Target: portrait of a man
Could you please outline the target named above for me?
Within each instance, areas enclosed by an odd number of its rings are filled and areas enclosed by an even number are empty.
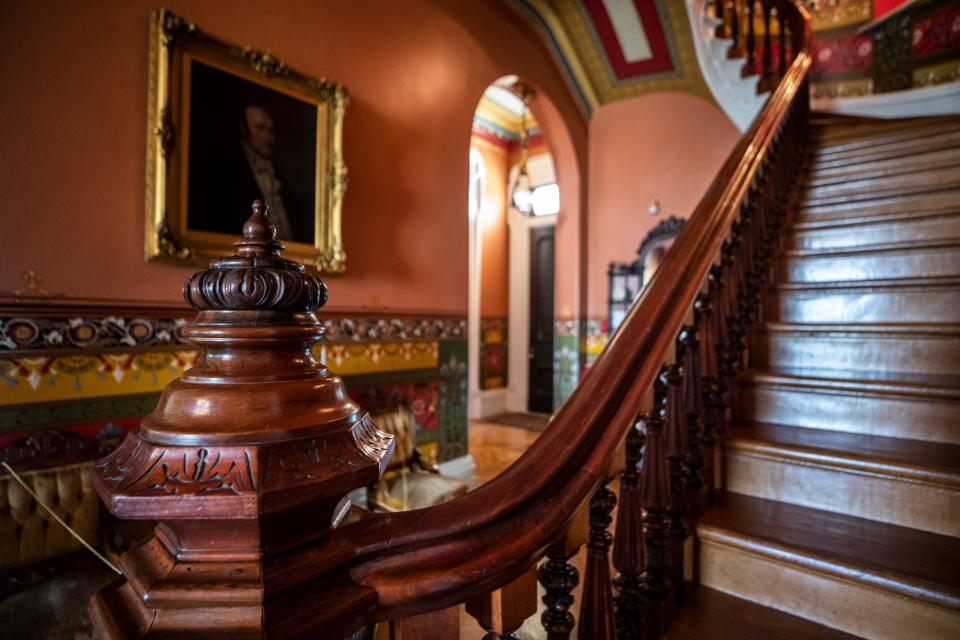
[[[145,181],[145,257],[150,262],[204,266],[213,258],[229,255],[255,200],[265,201],[287,256],[322,274],[342,273],[347,267],[342,233],[342,206],[347,187],[347,166],[343,159],[344,116],[350,99],[344,85],[290,67],[268,51],[225,41],[163,8],[151,14]]]
[[[187,173],[187,226],[189,230],[214,232],[234,235],[249,215],[252,200],[260,199],[267,203],[280,240],[312,244],[314,240],[316,197],[317,106],[194,60],[191,65],[190,87],[189,162]]]

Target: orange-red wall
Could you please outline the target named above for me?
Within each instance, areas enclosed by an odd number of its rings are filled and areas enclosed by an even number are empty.
[[[718,107],[692,95],[677,93],[658,93],[608,104],[596,110],[590,124],[590,179],[588,229],[588,316],[603,319],[607,314],[607,268],[610,261],[629,262],[636,258],[636,251],[642,239],[661,219],[673,215],[685,218],[690,215],[738,138],[740,133]],[[661,210],[657,218],[647,214],[648,205],[659,199]]]
[[[541,97],[534,104],[544,135],[555,155],[566,202],[579,222],[586,180],[587,126],[538,34],[504,3],[433,0],[367,0],[363,2],[168,0],[165,5],[221,38],[273,52],[292,67],[345,84],[351,93],[344,140],[350,183],[344,205],[344,237],[348,258],[348,274],[327,278],[333,307],[367,307],[465,312],[467,304],[467,160],[472,116],[483,90],[498,77],[515,72],[535,86]],[[44,275],[44,288],[72,296],[174,301],[190,269],[143,263],[145,124],[148,13],[161,5],[155,1],[36,2],[20,0],[6,3],[0,27],[0,65],[4,70],[3,94],[0,98],[0,193],[4,194],[0,241],[0,291],[17,289],[22,272],[32,268]]]
[[[491,317],[504,318],[508,316],[509,279],[507,210],[506,209],[509,154],[506,148],[500,147],[482,139],[474,137],[471,144],[483,157],[487,177],[485,197],[479,223],[481,235],[480,276],[480,317]]]

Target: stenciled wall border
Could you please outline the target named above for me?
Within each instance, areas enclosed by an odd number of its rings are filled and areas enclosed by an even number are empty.
[[[0,303],[0,447],[38,429],[56,428],[101,441],[117,440],[155,406],[163,387],[195,363],[199,353],[183,333],[194,313],[187,309],[141,306],[78,305],[60,301],[43,304]],[[466,454],[467,353],[466,318],[436,314],[343,314],[332,312],[322,318],[326,333],[313,352],[334,373],[344,378],[351,397],[373,413],[403,402],[412,408],[418,424],[418,442],[435,452],[439,462]]]

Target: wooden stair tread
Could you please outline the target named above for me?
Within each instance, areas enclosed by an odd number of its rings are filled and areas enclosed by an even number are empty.
[[[665,636],[665,640],[741,640],[748,638],[772,640],[853,640],[857,637],[835,629],[829,628],[799,617],[709,588],[700,586],[694,589],[679,611]]]
[[[809,220],[866,217],[872,215],[886,215],[911,211],[956,211],[960,200],[960,189],[946,189],[948,190],[918,193],[888,195],[881,200],[863,201],[834,201],[828,204],[808,205],[802,202],[797,212],[799,220]]]
[[[891,161],[903,158],[914,158],[928,154],[955,148],[960,137],[960,132],[953,132],[937,137],[903,141],[890,145],[880,146],[869,149],[849,152],[813,159],[808,170],[814,173],[825,171],[848,170],[871,167],[875,162]]]
[[[797,282],[779,282],[772,286],[776,289],[789,290],[799,290],[808,289],[817,290],[850,289],[870,290],[900,288],[942,288],[955,289],[960,287],[960,278],[952,276],[917,277],[907,277],[883,279],[847,281]]]
[[[827,388],[839,388],[856,390],[938,396],[960,399],[960,375],[950,375],[869,370],[798,368],[782,367],[748,371],[743,374],[745,380],[773,383],[790,383]]]
[[[930,151],[921,151],[896,158],[872,162],[864,166],[836,166],[819,169],[814,167],[808,172],[806,180],[808,186],[825,186],[851,180],[863,180],[907,174],[917,174],[938,168],[960,165],[960,149],[952,146],[947,148]]]
[[[841,193],[856,192],[860,190],[885,192],[903,188],[914,188],[914,185],[930,182],[935,186],[944,187],[944,183],[949,184],[955,184],[956,178],[959,173],[957,157],[949,161],[944,161],[934,167],[929,167],[919,171],[899,171],[891,175],[856,175],[850,176],[824,184],[819,184],[814,180],[808,179],[803,187],[805,192]]]
[[[921,123],[917,126],[895,130],[885,131],[881,130],[869,135],[854,136],[849,139],[836,141],[826,140],[814,133],[813,142],[815,146],[814,159],[824,159],[841,156],[869,153],[878,148],[890,147],[903,142],[914,142],[938,137],[960,130],[960,122],[954,121],[945,123]]]
[[[887,225],[899,223],[909,224],[922,219],[939,218],[948,218],[960,215],[960,204],[943,207],[936,207],[929,209],[905,209],[896,211],[861,215],[844,214],[833,217],[822,215],[807,217],[800,217],[792,222],[790,232],[806,232],[849,227],[859,227],[875,225]]]
[[[731,431],[730,438],[724,442],[735,448],[748,448],[773,454],[780,453],[800,459],[828,464],[851,465],[862,470],[903,476],[960,487],[960,445],[956,445],[826,430],[772,424],[739,422]]]
[[[945,182],[936,182],[925,180],[916,180],[906,184],[897,183],[884,188],[858,187],[858,190],[849,192],[827,193],[815,197],[808,194],[803,203],[804,207],[817,207],[832,206],[836,204],[851,205],[871,205],[875,203],[883,204],[891,199],[901,198],[906,195],[915,195],[954,191],[960,188],[960,172],[952,171],[943,171],[936,176]]]
[[[864,128],[873,129],[889,129],[921,125],[931,123],[948,123],[960,121],[960,116],[949,114],[934,116],[916,116],[897,118],[880,118],[865,116],[837,114],[824,112],[812,112],[810,120],[810,125],[813,136],[828,132],[861,132]]]
[[[838,247],[811,249],[788,249],[782,252],[782,256],[792,258],[861,255],[867,256],[891,252],[897,253],[916,252],[927,250],[944,249],[950,249],[960,247],[960,238],[936,238],[931,239],[861,245],[850,247]]]
[[[803,565],[811,569],[840,575],[854,582],[862,582],[955,609],[960,609],[960,539],[770,500],[727,493],[719,496],[697,527],[699,536],[749,549],[754,553],[774,555],[787,562]]]
[[[960,325],[943,323],[932,323],[928,324],[918,323],[896,324],[879,323],[863,324],[852,323],[834,324],[825,324],[785,323],[768,322],[753,331],[785,333],[795,333],[811,335],[835,334],[839,336],[861,335],[866,334],[881,337],[885,335],[926,336],[960,337]]]

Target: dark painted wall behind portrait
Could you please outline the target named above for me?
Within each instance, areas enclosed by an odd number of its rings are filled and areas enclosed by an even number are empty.
[[[317,106],[230,74],[193,60],[191,69],[187,217],[189,229],[235,235],[250,214],[250,205],[254,199],[265,199],[272,208],[281,239],[313,244],[315,226]],[[274,186],[273,194],[264,193],[263,184]],[[288,225],[282,224],[284,212]]]

